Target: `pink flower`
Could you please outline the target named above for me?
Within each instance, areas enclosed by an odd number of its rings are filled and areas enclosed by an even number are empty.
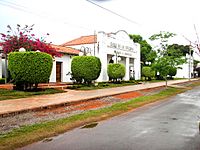
[[[1,34],[2,37],[6,37],[6,35],[2,33]]]

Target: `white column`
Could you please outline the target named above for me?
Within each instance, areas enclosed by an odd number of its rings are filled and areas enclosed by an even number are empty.
[[[98,77],[97,82],[101,82],[108,81],[107,68],[107,64],[108,66],[107,61],[107,54],[103,53],[102,53],[100,57],[99,57],[101,61],[101,72],[99,78]]]
[[[107,73],[107,64],[108,66],[107,59],[107,50],[106,52],[107,47],[105,39],[105,37],[104,33],[98,33],[97,36],[97,40],[99,43],[99,53],[94,54],[99,58],[100,58],[101,64],[101,72],[99,78],[98,77],[97,82],[109,81],[107,80],[109,80]]]
[[[2,70],[3,72],[2,63],[2,58],[0,53],[0,78],[2,78]]]
[[[129,69],[130,63],[130,58],[126,57],[126,63],[125,64],[126,72],[124,80],[128,81],[130,79],[129,74],[130,76],[130,67]]]

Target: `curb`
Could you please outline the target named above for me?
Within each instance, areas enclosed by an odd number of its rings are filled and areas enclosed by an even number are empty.
[[[71,101],[58,103],[51,104],[47,105],[49,104],[43,106],[39,106],[30,108],[25,108],[25,109],[9,111],[0,113],[0,118],[2,118],[10,116],[15,116],[15,115],[24,113],[34,111],[32,112],[37,111],[48,109],[56,108],[64,106],[69,106],[75,104],[82,103],[80,102],[85,102],[100,98],[107,97],[111,96],[118,95],[126,93],[130,93],[131,92],[144,90],[156,88],[163,87],[165,87],[165,85],[161,85],[159,86],[153,87],[136,90],[123,92],[121,92],[113,94],[107,94],[100,96],[95,96],[88,98],[83,98],[75,101]],[[186,81],[179,83],[177,83],[169,85],[167,86],[172,87],[181,88],[180,84],[188,83],[189,82],[194,82],[198,80],[194,80],[192,81]]]
[[[163,86],[159,86],[151,88],[146,88],[139,90],[124,92],[119,93],[115,94],[109,94],[102,96],[96,96],[89,98],[82,99],[75,101],[64,102],[55,104],[51,104],[43,106],[41,106],[25,109],[10,111],[2,113],[0,113],[0,118],[8,117],[9,116],[13,116],[24,113],[28,112],[32,112],[48,109],[56,108],[64,106],[68,106],[76,104],[83,102],[92,101],[92,100],[106,97],[118,95],[132,92],[136,92],[144,90],[155,89],[153,88],[165,87]]]

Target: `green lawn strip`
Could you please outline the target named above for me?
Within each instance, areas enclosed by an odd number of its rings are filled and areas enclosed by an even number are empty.
[[[198,81],[192,81],[192,83],[186,86],[189,87],[193,87],[200,86],[200,80],[196,80]]]
[[[96,110],[91,110],[81,114],[76,115],[66,118],[53,121],[46,122],[32,125],[25,126],[18,129],[14,129],[14,130],[8,133],[4,134],[0,134],[0,149],[13,149],[19,147],[25,146],[26,145],[43,139],[49,137],[57,135],[61,133],[63,133],[70,129],[86,124],[91,122],[98,121],[126,112],[127,112],[135,108],[140,107],[146,104],[161,100],[170,96],[172,96],[185,91],[184,89],[169,88],[165,90],[164,90],[157,94],[153,95],[136,98],[127,102],[114,104],[112,106]]]
[[[52,94],[64,92],[64,91],[56,89],[45,89],[44,91],[30,92],[19,91],[13,90],[0,89],[0,101],[2,100],[13,99],[24,98],[36,95],[39,95]]]
[[[125,86],[134,85],[138,84],[138,81],[126,81],[128,82],[123,81],[120,83],[114,83],[110,82],[100,83],[99,82],[97,86],[93,85],[92,85],[76,84],[68,87],[69,89],[82,90],[91,90],[100,89],[109,88],[118,87]]]
[[[154,79],[150,81],[140,80],[124,81],[120,82],[122,83],[118,82],[120,83],[106,82],[98,83],[98,85],[96,86],[92,84],[91,85],[81,84],[75,84],[71,86],[67,87],[67,88],[71,89],[80,90],[89,90],[102,89],[109,88],[120,87],[124,86],[137,85],[138,83],[145,82],[149,83],[162,82],[166,82],[163,80],[156,80]],[[172,79],[168,80],[168,81],[179,80],[184,80],[181,78],[176,78]]]

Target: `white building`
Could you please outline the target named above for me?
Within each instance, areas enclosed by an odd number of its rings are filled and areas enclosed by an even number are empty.
[[[80,51],[87,53],[87,55],[91,55],[99,57],[101,61],[102,65],[101,72],[97,82],[108,81],[109,79],[107,73],[107,67],[109,63],[115,63],[116,61],[125,65],[126,71],[125,75],[124,80],[129,80],[132,76],[138,81],[141,77],[140,54],[140,45],[133,42],[130,38],[127,32],[120,30],[119,32],[113,33],[98,32],[96,35],[84,36],[65,43],[61,45],[51,45],[59,52],[63,53],[63,57],[55,57],[54,59],[53,66],[50,78],[50,82],[72,82],[70,72],[71,74],[71,63],[73,56],[80,55]],[[1,56],[0,58],[0,79],[2,76],[2,70],[4,70],[5,62],[2,66]]]
[[[65,47],[61,46],[51,45],[58,51],[62,53],[64,55],[61,57],[55,57],[53,62],[53,66],[49,82],[73,82],[70,80],[71,76],[70,74],[71,70],[71,63],[72,57],[78,55],[80,51],[70,47]]]
[[[186,63],[185,63],[179,67],[181,68],[179,69],[177,69],[177,73],[175,77],[178,78],[193,78],[194,72],[194,63],[193,65],[194,60],[193,56],[191,56],[188,54],[187,53],[185,59],[186,57]]]
[[[97,82],[108,81],[109,79],[107,73],[107,65],[110,63],[116,62],[124,64],[126,69],[126,73],[124,79],[125,80],[129,80],[131,76],[138,80],[141,78],[140,54],[140,45],[133,42],[126,31],[120,30],[119,32],[113,33],[98,32],[96,35],[84,36],[62,44],[62,46],[72,47],[73,48],[80,49],[82,52],[88,54],[86,55],[91,55],[99,57],[101,61],[102,65],[101,72],[99,78],[98,77]]]
[[[71,61],[73,56],[78,55],[80,51],[73,48],[68,47],[64,47],[60,46],[52,45],[52,47],[56,48],[57,51],[63,54],[63,56],[61,57],[56,57],[54,58],[52,72],[50,78],[50,82],[71,82],[70,77],[70,75],[65,75],[70,72],[71,72]],[[1,54],[0,57],[0,78],[5,78],[5,60],[3,56],[3,54]]]

